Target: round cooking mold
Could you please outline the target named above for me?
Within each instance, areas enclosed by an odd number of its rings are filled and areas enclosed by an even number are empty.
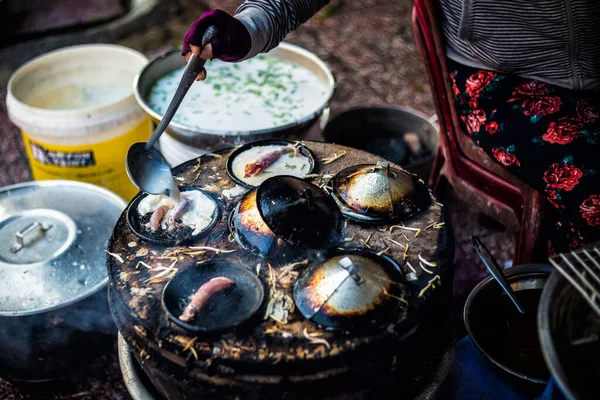
[[[190,234],[194,231],[187,226],[187,234],[178,229],[174,233],[164,234],[165,231],[161,229],[154,231],[144,226],[149,217],[141,216],[138,212],[139,203],[149,194],[145,193],[140,193],[133,199],[126,211],[126,219],[128,227],[133,231],[136,236],[153,243],[165,246],[173,246],[189,244],[203,237],[213,230],[220,222],[222,214],[221,207],[215,195],[211,193],[195,187],[187,186],[178,188],[182,192],[196,190],[200,192],[211,200],[215,205],[215,210],[213,214],[213,218],[207,227],[205,227],[202,231],[195,235]]]
[[[306,172],[305,170],[305,175],[311,174],[315,173],[317,166],[315,155],[313,153],[308,147],[298,142],[281,139],[268,139],[266,140],[261,140],[246,144],[233,151],[229,156],[226,163],[226,169],[227,173],[232,180],[243,187],[250,188],[254,188],[259,186],[265,180],[274,176],[281,176],[279,175],[270,175],[258,184],[255,185],[248,183],[234,173],[233,166],[235,159],[243,153],[253,148],[273,145],[278,146],[285,146],[290,145],[299,147],[299,152],[309,160],[310,166]],[[284,157],[288,157],[288,153],[281,156]]]
[[[169,319],[181,327],[191,331],[205,333],[213,333],[235,328],[251,320],[262,306],[264,298],[264,286],[254,273],[244,266],[223,260],[215,260],[198,265],[194,264],[178,273],[167,283],[163,291],[162,300],[162,306]],[[179,319],[192,297],[201,286],[210,280],[219,277],[230,278],[234,283],[230,286],[217,292],[210,296],[203,306],[190,321],[186,322]]]

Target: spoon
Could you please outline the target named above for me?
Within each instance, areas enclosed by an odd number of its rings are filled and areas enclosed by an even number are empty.
[[[517,300],[511,287],[508,283],[501,269],[489,251],[476,236],[471,236],[471,239],[474,246],[475,250],[486,267],[507,294],[521,314],[525,314],[524,308],[522,306]]]
[[[192,54],[188,62],[176,91],[166,111],[159,124],[147,141],[133,144],[129,149],[126,160],[127,173],[131,181],[141,190],[150,194],[164,194],[179,202],[180,193],[172,174],[170,166],[162,154],[153,146],[168,126],[189,89],[204,66],[205,60]],[[201,48],[205,46],[215,37],[217,30],[214,26],[210,26],[203,35]]]

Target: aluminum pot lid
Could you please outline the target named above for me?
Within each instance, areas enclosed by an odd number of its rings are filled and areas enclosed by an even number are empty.
[[[389,318],[395,319],[393,310],[402,310],[407,290],[398,266],[391,258],[379,256],[365,250],[345,250],[306,270],[296,283],[294,289],[295,302],[300,312],[307,318],[323,326],[340,329],[347,329],[365,322],[376,325],[389,322]]]
[[[257,189],[256,200],[260,215],[271,231],[293,245],[302,247],[315,248],[320,248],[336,242],[339,238],[341,223],[341,214],[339,208],[333,199],[315,185],[293,176],[275,176],[264,181]]]
[[[127,204],[122,198],[107,190],[91,184],[61,180],[50,180],[24,183],[0,188],[0,316],[15,316],[39,313],[67,305],[96,292],[105,286],[108,281],[105,250],[115,224]]]
[[[336,175],[333,179],[333,192],[337,201],[341,203],[342,212],[353,219],[366,220],[383,223],[410,217],[430,205],[431,199],[428,189],[417,177],[398,169],[390,167],[388,162],[381,161],[374,165],[359,165],[347,168]]]

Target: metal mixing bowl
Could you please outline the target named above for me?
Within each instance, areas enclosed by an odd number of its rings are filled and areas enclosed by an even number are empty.
[[[277,57],[305,68],[312,72],[320,80],[326,84],[328,91],[327,100],[322,104],[315,105],[316,111],[296,121],[267,129],[246,131],[244,130],[234,131],[196,130],[182,124],[172,121],[166,130],[170,135],[178,140],[203,150],[212,151],[228,147],[241,145],[253,141],[265,139],[294,137],[305,132],[314,125],[326,109],[333,94],[335,86],[333,75],[327,65],[314,54],[300,47],[282,41],[278,46],[264,55]],[[153,110],[147,102],[147,96],[151,88],[158,79],[170,72],[185,66],[185,60],[179,49],[173,49],[152,59],[140,72],[134,79],[134,95],[138,103],[157,123],[163,116]]]

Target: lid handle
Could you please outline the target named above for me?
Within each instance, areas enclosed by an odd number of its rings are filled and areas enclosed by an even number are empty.
[[[357,271],[356,267],[352,261],[349,257],[345,257],[341,259],[340,258],[339,263],[349,274],[358,285],[359,285],[365,282],[364,281],[360,274]]]
[[[389,175],[390,171],[390,167],[388,162],[384,161],[378,161],[376,165],[375,169],[382,171],[383,171],[386,176]]]
[[[30,224],[20,231],[16,233],[16,242],[14,246],[10,250],[12,254],[16,253],[22,249],[25,245],[25,237],[29,235],[34,232],[36,232],[41,235],[42,235],[53,227],[53,225],[49,225],[44,227],[42,223],[38,221],[35,221]]]

